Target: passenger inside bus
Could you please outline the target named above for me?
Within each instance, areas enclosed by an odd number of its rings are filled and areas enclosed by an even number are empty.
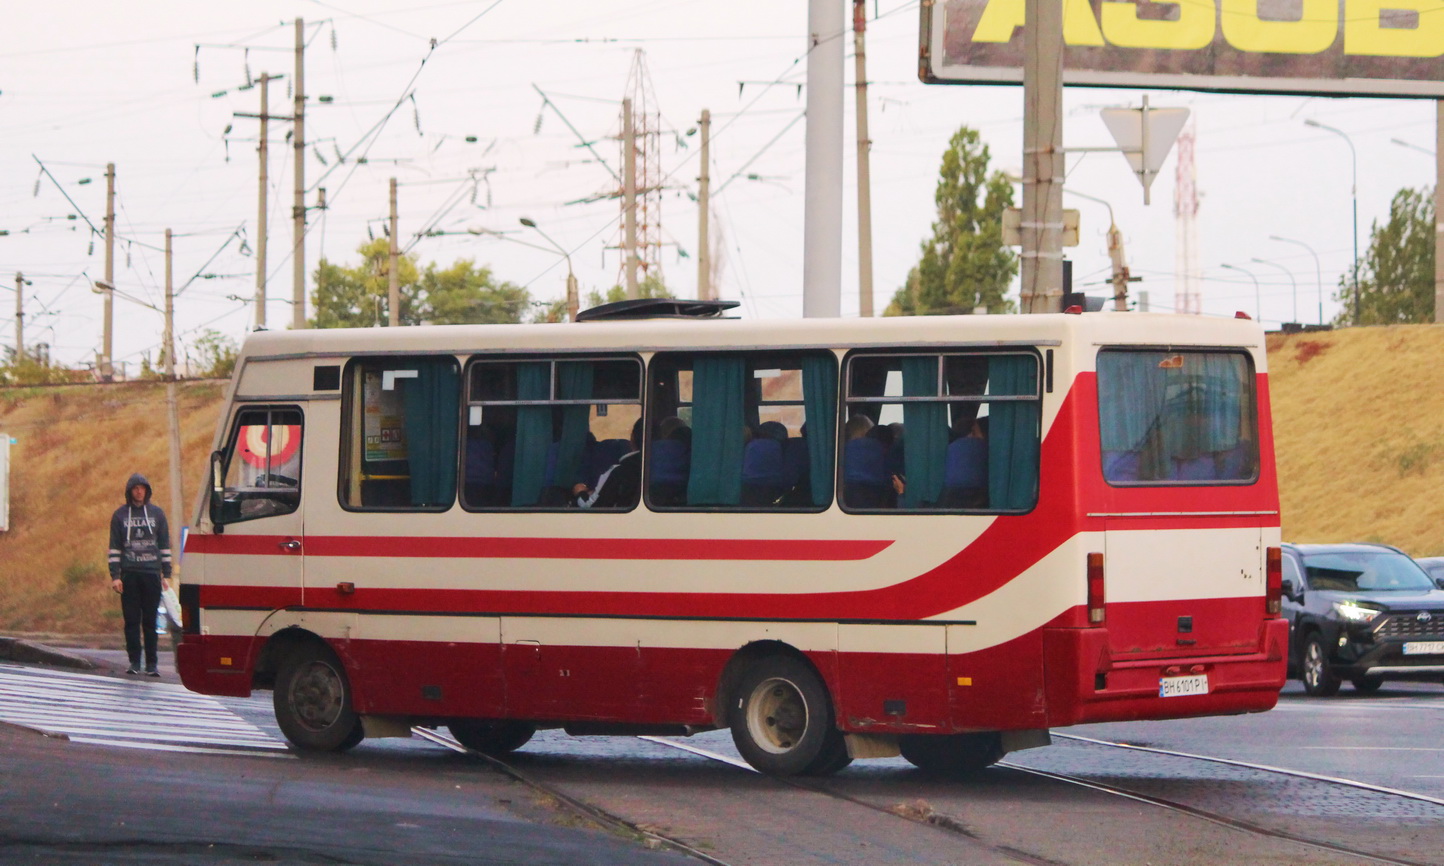
[[[869,435],[875,426],[871,418],[859,413],[849,418],[845,427],[847,438],[843,454],[844,501],[852,508],[883,508],[895,504],[893,478],[886,470],[887,448],[882,439]]]
[[[594,489],[588,487],[585,483],[579,482],[571,489],[574,505],[583,508],[627,508],[635,506],[639,500],[641,485],[641,447],[643,435],[643,421],[639,418],[633,426],[630,441],[632,449],[615,464],[601,475]]]
[[[650,498],[655,505],[676,506],[685,504],[691,460],[691,428],[678,416],[669,416],[658,422],[655,438],[651,447],[650,476]]]
[[[779,421],[768,421],[760,424],[744,447],[742,466],[742,491],[741,504],[745,506],[774,505],[786,491],[783,457],[783,446],[788,437],[787,427]]]
[[[941,505],[946,508],[985,508],[987,504],[988,471],[988,448],[986,438],[987,416],[978,417],[968,423],[964,414],[953,424],[954,437],[947,447],[944,477],[944,490]]]

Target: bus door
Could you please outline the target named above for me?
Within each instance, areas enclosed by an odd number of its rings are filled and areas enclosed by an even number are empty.
[[[210,508],[214,534],[206,540],[205,586],[201,604],[207,608],[276,609],[302,604],[304,533],[301,499],[303,413],[297,406],[244,406],[237,411],[225,449],[213,457],[213,480],[219,476],[219,488],[213,487]]]

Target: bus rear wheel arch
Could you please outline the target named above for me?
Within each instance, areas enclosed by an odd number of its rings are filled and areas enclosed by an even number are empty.
[[[334,653],[324,643],[308,641],[289,647],[280,660],[274,688],[273,701],[277,723],[288,740],[298,748],[307,751],[344,751],[357,745],[364,737],[362,722],[353,707],[351,687],[343,665]]]
[[[831,698],[822,679],[808,662],[793,655],[769,654],[752,659],[741,671],[730,694],[727,718],[735,745],[748,763],[761,772],[777,776],[832,774],[850,763],[843,734],[836,726]]]

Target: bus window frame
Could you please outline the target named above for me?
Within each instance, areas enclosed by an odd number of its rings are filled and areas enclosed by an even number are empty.
[[[594,406],[600,402],[609,405],[637,405],[639,418],[645,418],[648,366],[641,353],[622,349],[616,352],[588,351],[573,354],[554,352],[491,354],[474,354],[467,357],[461,367],[462,388],[459,419],[457,504],[466,512],[496,514],[593,512],[603,514],[626,514],[642,506],[641,496],[636,504],[627,508],[578,508],[570,498],[566,504],[554,506],[531,505],[525,506],[485,506],[468,504],[464,495],[465,477],[466,442],[470,410],[474,407],[499,406],[523,407],[530,406],[546,406],[551,407],[581,405]],[[597,362],[610,362],[633,361],[638,368],[638,397],[633,400],[556,399],[557,381],[556,363]],[[553,400],[472,400],[471,395],[471,377],[473,367],[479,364],[515,364],[549,362],[548,388]]]
[[[692,359],[703,357],[741,356],[745,358],[799,358],[806,355],[830,358],[834,371],[840,374],[842,367],[835,349],[823,346],[751,347],[720,349],[699,349],[667,348],[654,351],[648,359],[645,398],[647,413],[644,423],[642,501],[650,511],[657,513],[785,514],[817,514],[827,512],[839,498],[836,486],[830,499],[822,505],[786,508],[736,505],[667,506],[654,503],[650,497],[650,446],[653,440],[652,429],[657,420],[653,415],[656,404],[653,396],[658,387],[655,368],[658,358],[665,359],[672,356],[685,356]],[[839,417],[842,387],[841,381],[833,395],[834,420]],[[758,404],[767,406],[804,405],[804,401],[786,400]],[[692,403],[681,403],[679,394],[674,414]],[[833,455],[834,472],[836,475],[839,459],[836,449]],[[750,370],[768,369],[772,367],[748,365]]]
[[[1098,431],[1097,465],[1104,482],[1110,487],[1122,489],[1153,488],[1242,487],[1256,485],[1261,479],[1262,460],[1259,437],[1259,391],[1257,383],[1257,370],[1252,353],[1243,347],[1213,346],[1169,346],[1126,344],[1122,345],[1102,345],[1098,347],[1097,358],[1107,353],[1156,353],[1232,355],[1244,358],[1246,366],[1245,381],[1249,399],[1245,403],[1249,411],[1252,428],[1253,456],[1253,471],[1251,477],[1239,479],[1199,480],[1175,480],[1171,479],[1124,481],[1110,479],[1106,470],[1105,451],[1103,447],[1102,424],[1103,403],[1096,359],[1094,367],[1095,399],[1097,411],[1094,418]]]
[[[207,515],[212,525],[218,528],[256,520],[293,514],[300,510],[305,468],[304,452],[306,437],[306,421],[304,409],[299,404],[265,402],[257,403],[237,402],[235,406],[224,447],[220,453],[221,487],[217,492],[212,478],[211,496],[207,500]],[[223,519],[216,496],[224,497],[226,479],[236,458],[240,432],[243,426],[241,422],[246,415],[255,412],[266,412],[267,427],[284,426],[270,423],[271,414],[278,412],[295,412],[300,418],[300,437],[294,505],[287,510],[252,516],[238,516],[232,519]],[[253,488],[257,490],[287,488]]]
[[[458,503],[460,491],[460,462],[462,451],[458,440],[457,458],[453,468],[455,483],[451,502],[445,505],[424,506],[384,506],[352,505],[346,500],[351,458],[353,422],[364,423],[364,419],[353,418],[357,405],[359,385],[354,375],[357,368],[370,364],[402,363],[448,359],[457,366],[459,375],[462,368],[455,355],[443,352],[409,354],[371,354],[352,356],[341,368],[341,414],[338,425],[337,502],[344,511],[355,513],[389,513],[404,514],[427,513],[445,513]],[[464,389],[458,392],[458,411],[456,420],[459,430],[464,420],[463,405]]]
[[[834,491],[835,499],[843,513],[867,515],[953,515],[974,516],[1025,515],[1036,509],[1041,498],[1042,470],[1041,446],[1043,441],[1044,363],[1039,347],[1031,346],[1000,347],[996,350],[984,347],[861,348],[850,351],[843,357],[839,387],[837,438]],[[846,443],[846,420],[849,406],[855,404],[870,405],[904,404],[909,403],[954,403],[1033,402],[1039,405],[1039,417],[1035,435],[1040,449],[1037,463],[1038,483],[1030,505],[1025,509],[973,508],[861,508],[849,506],[845,503],[843,453]],[[1034,389],[1032,395],[972,395],[942,396],[946,380],[946,359],[953,357],[976,357],[986,359],[1001,356],[1027,356],[1034,360]],[[905,358],[931,355],[938,359],[937,396],[921,397],[886,396],[851,398],[852,362],[858,358]]]

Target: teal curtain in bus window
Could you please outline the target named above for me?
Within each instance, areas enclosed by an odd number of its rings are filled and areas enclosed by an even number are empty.
[[[568,491],[583,478],[581,470],[585,453],[590,421],[591,405],[570,405],[562,408],[562,423],[554,483]],[[562,362],[557,364],[558,399],[586,399],[593,397],[594,366],[587,362]]]
[[[744,420],[744,391],[746,384],[746,366],[743,357],[696,358],[693,368],[692,457],[687,493],[687,505],[736,505],[740,503]]]
[[[511,502],[511,506],[531,506],[538,504],[546,481],[546,457],[552,441],[552,408],[548,406],[518,406]],[[519,400],[550,400],[549,386],[550,365],[544,362],[516,364],[517,396]]]
[[[402,389],[404,419],[411,479],[410,490],[411,505],[421,507],[450,505],[455,497],[457,467],[460,379],[454,363],[447,361],[419,361],[416,366],[418,376],[414,379],[397,379],[395,384]]]
[[[1154,429],[1165,402],[1166,393],[1165,372],[1157,366],[1165,356],[1159,353],[1123,352],[1100,352],[1097,361],[1097,380],[1102,448],[1105,452],[1135,452],[1143,449],[1146,436]]]
[[[993,510],[1017,510],[1030,508],[1036,502],[1038,483],[1040,402],[1030,401],[990,401],[988,426],[989,508]],[[1037,395],[1036,360],[1029,356],[1006,355],[989,358],[989,396]]]
[[[807,356],[802,359],[804,410],[807,421],[808,465],[813,505],[826,506],[833,497],[834,478],[833,457],[836,440],[836,406],[838,377],[836,364],[831,356]]]
[[[916,403],[903,403],[904,427],[903,447],[906,486],[900,505],[904,508],[935,507],[940,499],[944,481],[948,431],[946,403],[938,402]],[[938,396],[939,358],[931,355],[905,358],[901,360],[903,396],[912,397]]]

